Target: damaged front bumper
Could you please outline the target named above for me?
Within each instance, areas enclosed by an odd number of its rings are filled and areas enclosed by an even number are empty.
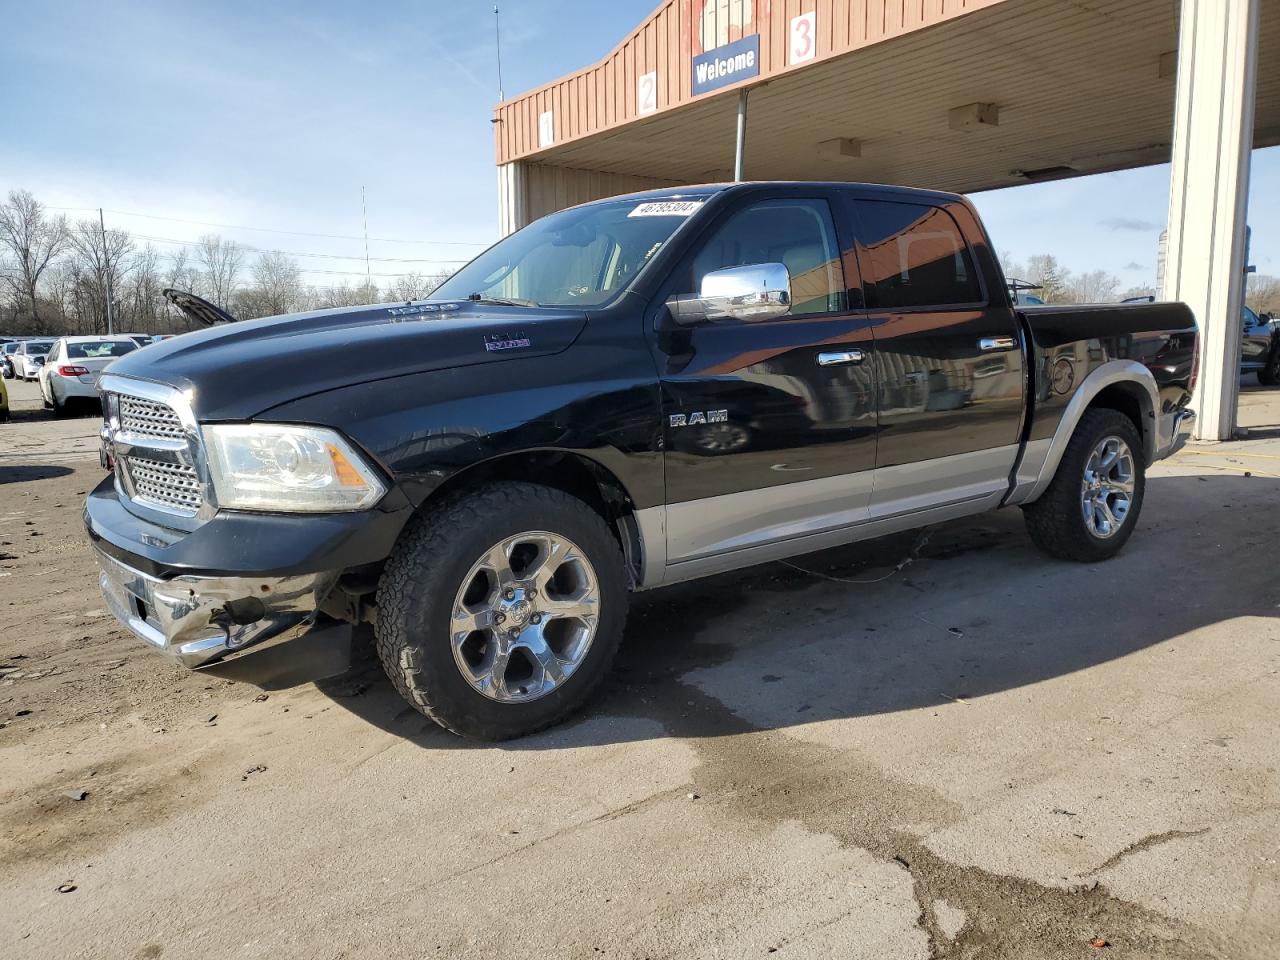
[[[338,572],[267,578],[182,576],[165,579],[155,578],[114,558],[94,544],[100,569],[99,583],[108,608],[134,635],[190,668],[198,668],[270,641],[283,642],[301,635],[315,624],[319,606],[337,580]]]

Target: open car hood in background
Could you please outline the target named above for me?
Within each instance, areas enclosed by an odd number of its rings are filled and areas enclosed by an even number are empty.
[[[236,318],[208,301],[194,294],[171,288],[162,290],[162,295],[188,317],[200,323],[210,326],[221,323],[236,322]]]

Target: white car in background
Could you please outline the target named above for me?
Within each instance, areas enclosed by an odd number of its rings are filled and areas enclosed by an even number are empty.
[[[139,348],[137,343],[129,337],[72,336],[58,339],[49,350],[44,365],[39,371],[39,380],[42,398],[59,416],[64,412],[69,402],[76,400],[97,402],[97,382],[100,372],[115,359]]]
[[[41,366],[44,362],[47,352],[53,345],[53,339],[24,340],[18,349],[11,355],[10,360],[13,366],[15,377],[27,381],[32,381],[37,379]]]

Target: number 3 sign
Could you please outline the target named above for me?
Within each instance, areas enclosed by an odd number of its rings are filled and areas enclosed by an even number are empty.
[[[790,36],[789,63],[793,64],[802,62],[812,59],[816,53],[816,11],[811,11],[792,18],[790,22]]]

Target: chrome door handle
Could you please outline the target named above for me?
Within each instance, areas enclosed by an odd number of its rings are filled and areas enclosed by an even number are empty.
[[[978,342],[979,349],[983,351],[1012,350],[1018,346],[1017,338],[1006,336],[999,337],[989,337],[981,338]]]
[[[826,366],[863,363],[864,357],[864,351],[855,349],[846,351],[820,352],[817,361],[820,366]]]

